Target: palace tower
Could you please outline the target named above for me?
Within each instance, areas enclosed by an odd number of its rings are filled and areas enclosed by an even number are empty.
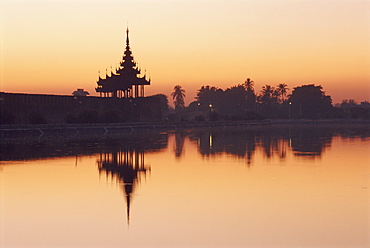
[[[150,85],[150,79],[148,80],[146,79],[146,75],[140,77],[141,72],[134,60],[130,47],[129,42],[129,31],[127,27],[126,34],[126,48],[121,62],[118,68],[114,74],[112,71],[110,76],[106,75],[105,79],[102,79],[99,74],[99,78],[97,82],[98,86],[95,92],[99,92],[101,97],[116,97],[121,98],[140,97],[144,97],[144,85]]]

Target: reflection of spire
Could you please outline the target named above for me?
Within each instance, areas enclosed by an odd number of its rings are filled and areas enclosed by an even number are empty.
[[[131,200],[131,196],[130,194],[126,194],[126,201],[127,217],[127,223],[129,226],[130,222],[130,214]]]
[[[129,46],[129,30],[127,26],[126,33],[126,46]]]
[[[119,184],[123,185],[124,192],[126,201],[127,223],[129,224],[130,218],[130,211],[132,195],[134,191],[135,186],[138,182],[140,178],[141,174],[145,174],[148,169],[144,165],[144,152],[141,152],[133,150],[129,150],[121,151],[122,150],[109,153],[105,153],[101,154],[98,163],[99,171],[105,171],[107,175],[110,174],[118,179]]]

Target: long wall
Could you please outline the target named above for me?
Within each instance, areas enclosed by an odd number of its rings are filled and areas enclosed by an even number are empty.
[[[0,92],[1,124],[13,124],[66,123],[111,122],[153,121],[161,120],[161,111],[159,98],[154,97],[130,98],[105,98],[89,96],[83,97],[78,97],[61,95],[26,94],[16,93],[10,93]]]

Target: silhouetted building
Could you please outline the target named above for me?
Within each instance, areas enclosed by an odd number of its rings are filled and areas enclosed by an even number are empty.
[[[122,60],[119,67],[115,72],[103,79],[99,75],[98,86],[95,90],[100,93],[100,97],[86,96],[90,94],[83,89],[78,89],[68,96],[36,94],[10,93],[0,92],[0,124],[41,124],[64,123],[118,123],[127,122],[156,121],[161,120],[162,115],[160,98],[154,96],[144,97],[144,85],[150,85],[150,79],[146,80],[146,75],[140,77],[140,70],[133,58],[129,43],[129,31],[127,28],[126,33],[126,49]]]
[[[88,93],[90,92],[85,91],[83,90],[85,89],[78,89],[71,94],[76,97],[83,96],[91,95]]]
[[[99,78],[97,82],[98,86],[95,91],[100,93],[100,97],[116,97],[120,98],[135,97],[144,97],[144,85],[150,85],[150,78],[148,81],[145,74],[143,77],[139,77],[141,71],[134,60],[130,47],[129,42],[129,31],[127,27],[126,34],[126,49],[122,60],[119,67],[114,74],[112,71],[110,76],[106,75],[106,79],[102,79],[99,74]]]

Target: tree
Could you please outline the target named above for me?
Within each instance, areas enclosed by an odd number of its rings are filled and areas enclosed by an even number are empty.
[[[254,92],[254,81],[253,81],[249,78],[247,78],[244,84],[244,86],[247,92]]]
[[[281,103],[282,103],[286,100],[287,92],[289,89],[285,83],[280,83],[279,85],[278,83],[276,90],[278,94],[280,104]]]
[[[235,85],[224,90],[220,88],[212,86],[202,86],[197,92],[197,96],[195,97],[198,110],[209,112],[212,108],[212,112],[219,114],[218,118],[222,118],[235,120],[250,119],[261,118],[261,116],[255,113],[256,109],[256,97],[253,86],[254,86],[254,82],[250,78],[246,78],[248,79],[242,84]]]
[[[185,104],[184,99],[186,95],[185,96],[185,91],[180,85],[176,85],[174,88],[174,90],[171,94],[172,98],[173,98],[174,102],[173,102],[175,106],[175,110],[179,110],[184,108],[185,106]]]
[[[236,85],[238,86],[233,86],[225,90],[223,94],[224,97],[222,98],[223,102],[221,106],[223,108],[218,108],[223,112],[229,114],[235,114],[245,112],[246,108],[246,105],[247,93],[245,89],[244,85]]]
[[[248,77],[244,84],[245,89],[247,93],[246,96],[246,105],[247,109],[252,110],[256,109],[255,108],[256,99],[256,95],[254,91],[254,81],[253,81],[249,78]]]
[[[277,96],[278,94],[275,88],[269,85],[265,85],[264,87],[263,85],[261,92],[259,96],[259,101],[261,105],[266,106],[270,106],[277,102]]]
[[[200,104],[200,108],[203,110],[208,109],[208,107],[211,103],[215,108],[217,108],[223,105],[222,104],[223,90],[217,87],[206,85],[208,86],[203,86],[197,91],[197,95],[195,98]]]
[[[313,84],[305,85],[294,88],[292,93],[288,100],[290,105],[291,111],[293,117],[306,118],[322,118],[329,117],[332,113],[334,108],[331,103],[332,103],[331,97],[326,95],[321,86],[316,86]]]
[[[152,96],[152,97],[157,98],[158,98],[160,102],[160,106],[161,108],[162,114],[168,114],[169,110],[168,100],[166,95],[162,94],[157,94]]]
[[[357,106],[357,102],[353,99],[343,99],[340,105],[341,108],[348,109],[352,108]]]
[[[269,85],[264,85],[266,86],[263,86],[259,96],[258,95],[258,100],[259,108],[262,114],[266,117],[276,117],[277,111],[279,105],[278,100],[278,95],[277,90],[273,87]]]

